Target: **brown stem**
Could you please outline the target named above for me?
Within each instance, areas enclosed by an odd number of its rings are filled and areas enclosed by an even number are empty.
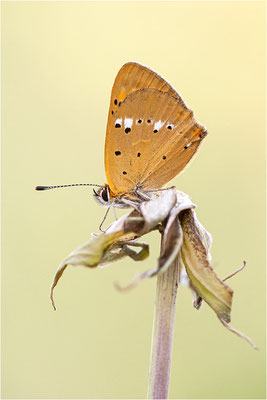
[[[169,386],[170,369],[172,353],[173,337],[176,303],[176,298],[178,285],[179,263],[179,257],[177,257],[171,266],[163,273],[157,277],[157,283],[155,304],[151,354],[148,390],[148,399],[167,399]]]

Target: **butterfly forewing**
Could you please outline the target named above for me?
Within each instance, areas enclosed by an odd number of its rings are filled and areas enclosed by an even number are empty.
[[[113,114],[128,95],[135,91],[140,89],[151,88],[156,89],[169,94],[176,98],[183,103],[182,99],[172,86],[158,74],[146,67],[137,63],[130,62],[123,65],[119,71],[115,79],[112,90],[111,95],[110,103],[109,116]]]
[[[180,102],[184,105],[183,100],[171,85],[158,74],[146,67],[137,63],[130,62],[123,65],[119,71],[115,79],[111,93],[110,104],[108,115],[108,119],[107,126],[109,126],[114,114],[128,95],[140,89],[151,88],[156,89],[169,94],[176,98]]]
[[[114,196],[133,191],[137,188],[152,189],[161,187],[168,182],[182,170],[193,156],[206,133],[205,129],[194,120],[193,114],[178,97],[174,97],[166,92],[154,89],[142,89],[135,91],[128,95],[113,114],[107,127],[105,159],[107,177],[112,192]]]

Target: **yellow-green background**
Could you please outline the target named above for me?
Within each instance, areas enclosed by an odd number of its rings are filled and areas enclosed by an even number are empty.
[[[49,300],[49,287],[59,262],[98,229],[104,210],[95,203],[88,188],[79,188],[40,192],[33,191],[35,185],[85,182],[104,183],[103,149],[110,92],[116,73],[125,62],[132,60],[148,65],[172,83],[195,113],[197,119],[207,126],[209,134],[191,165],[173,181],[177,188],[188,193],[198,206],[197,213],[201,222],[213,235],[213,263],[220,277],[225,276],[247,260],[247,269],[228,282],[235,291],[231,324],[252,337],[261,349],[256,352],[244,341],[224,329],[212,311],[206,304],[198,311],[192,308],[192,296],[188,288],[180,288],[178,295],[170,389],[170,398],[265,398],[265,273],[264,254],[265,244],[264,221],[265,180],[264,173],[265,137],[265,4],[261,2],[2,2],[2,64],[3,170],[2,357],[2,398],[146,398],[155,287],[156,279],[151,279],[127,294],[118,293],[113,286],[115,279],[126,285],[138,271],[155,266],[159,245],[158,234],[146,238],[151,245],[151,257],[141,264],[126,260],[102,269],[87,270],[79,267],[67,269],[55,293],[58,310],[54,313]]]

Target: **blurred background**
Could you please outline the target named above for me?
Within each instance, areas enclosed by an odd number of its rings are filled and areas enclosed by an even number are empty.
[[[89,269],[69,266],[54,293],[58,310],[54,312],[49,301],[49,288],[59,263],[75,248],[89,239],[92,232],[97,232],[105,210],[94,202],[91,189],[78,188],[41,192],[34,191],[34,186],[85,182],[102,184],[106,181],[104,167],[104,141],[110,93],[117,72],[125,62],[136,61],[149,66],[170,82],[194,111],[197,120],[206,126],[209,134],[189,167],[171,182],[188,194],[197,205],[197,217],[213,237],[213,264],[219,276],[223,277],[242,265],[243,259],[247,259],[247,268],[228,282],[234,291],[232,325],[250,336],[261,349],[257,353],[246,342],[223,328],[213,311],[205,303],[198,312],[192,306],[192,295],[188,288],[180,287],[178,294],[170,389],[170,398],[205,399],[224,398],[231,399],[265,398],[265,56],[265,2],[2,2],[2,133],[3,186],[2,193],[3,215],[2,309],[2,397],[26,399],[146,398],[156,279],[147,280],[128,293],[119,293],[113,286],[114,280],[126,285],[139,272],[155,266],[159,251],[159,234],[150,234],[146,239],[151,246],[151,257],[141,263],[126,259],[103,269]]]

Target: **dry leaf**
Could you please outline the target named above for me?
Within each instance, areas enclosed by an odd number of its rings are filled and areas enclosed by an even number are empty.
[[[71,253],[60,265],[53,282],[51,289],[51,298],[54,309],[53,291],[68,264],[89,267],[102,267],[128,256],[137,262],[143,260],[149,256],[149,246],[145,243],[140,243],[135,240],[156,229],[162,234],[161,250],[157,266],[137,275],[129,285],[123,288],[117,283],[116,287],[121,290],[133,288],[140,281],[164,272],[178,258],[181,269],[184,265],[189,281],[189,285],[195,294],[194,307],[199,309],[203,299],[216,313],[221,322],[226,328],[245,339],[255,348],[255,344],[246,336],[230,326],[233,290],[223,282],[235,273],[224,279],[220,279],[212,268],[210,250],[212,242],[212,237],[198,221],[194,210],[195,206],[187,195],[170,187],[169,190],[154,193],[151,200],[140,203],[140,211],[134,210],[114,222],[103,234],[95,235],[88,241]],[[139,248],[138,252],[132,248]],[[180,277],[183,274],[180,269]]]

